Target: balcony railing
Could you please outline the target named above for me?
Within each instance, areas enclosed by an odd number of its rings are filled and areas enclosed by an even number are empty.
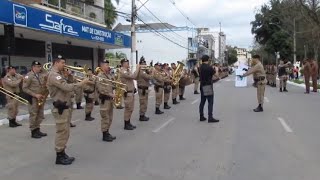
[[[80,17],[96,22],[101,24],[105,24],[104,11],[103,7],[87,4],[80,0],[41,0],[41,4],[48,7],[53,8],[66,13]]]

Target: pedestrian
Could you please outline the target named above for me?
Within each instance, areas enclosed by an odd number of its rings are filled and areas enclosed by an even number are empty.
[[[311,66],[310,62],[311,63],[310,59],[307,59],[303,61],[303,73],[305,81],[305,85],[306,89],[305,94],[309,94],[310,92],[310,80],[311,70]]]
[[[217,70],[219,68],[213,68],[213,67],[209,65],[209,56],[207,55],[203,55],[201,59],[202,59],[202,63],[200,69],[200,87],[201,101],[199,106],[200,120],[201,121],[205,121],[207,120],[204,116],[204,106],[206,101],[208,101],[208,121],[210,123],[215,123],[220,121],[216,119],[213,116],[213,107],[214,99],[213,84],[212,80],[214,75],[218,73]]]
[[[317,88],[318,84],[317,82],[318,76],[318,63],[317,61],[313,59],[310,64],[311,66],[311,75],[313,90],[313,92],[317,92]]]
[[[257,87],[257,94],[258,106],[255,110],[254,108],[254,112],[262,112],[263,110],[264,97],[266,82],[266,73],[262,64],[260,60],[260,56],[259,55],[256,55],[252,56],[252,68],[249,69],[246,73],[239,77],[242,77],[240,78],[248,76],[252,74],[255,78],[256,83]]]

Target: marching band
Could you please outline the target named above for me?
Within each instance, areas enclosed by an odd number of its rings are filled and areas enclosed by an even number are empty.
[[[111,68],[107,59],[101,62],[99,67],[94,70],[85,67],[75,67],[66,65],[66,59],[59,55],[52,63],[47,63],[42,66],[39,62],[35,61],[31,63],[31,71],[24,77],[16,73],[15,68],[11,66],[7,68],[7,74],[3,81],[4,88],[0,88],[0,92],[7,96],[7,105],[8,111],[9,127],[14,127],[21,126],[16,120],[19,102],[28,105],[30,115],[29,120],[31,137],[38,139],[48,135],[40,131],[40,127],[41,123],[44,118],[44,105],[49,94],[53,102],[52,114],[56,124],[55,148],[56,152],[56,164],[69,165],[76,159],[67,155],[65,151],[70,133],[70,127],[75,127],[71,123],[74,100],[76,103],[77,109],[81,109],[81,101],[74,95],[83,94],[86,103],[84,121],[93,121],[92,112],[95,104],[99,104],[100,108],[102,141],[112,142],[117,138],[111,135],[109,131],[113,120],[113,108],[121,107],[122,101],[124,105],[124,130],[133,130],[137,127],[131,123],[132,115],[134,110],[135,94],[138,93],[140,106],[139,113],[139,121],[148,121],[151,119],[146,116],[148,105],[148,98],[150,91],[151,81],[154,85],[154,89],[156,98],[155,105],[155,114],[159,115],[165,113],[160,110],[163,101],[163,109],[167,110],[171,108],[169,105],[170,93],[173,105],[179,104],[177,97],[179,94],[180,100],[185,100],[184,96],[185,86],[189,85],[192,81],[188,72],[183,69],[184,65],[178,61],[178,65],[171,63],[171,68],[168,63],[163,64],[157,63],[153,66],[147,66],[144,58],[142,57],[134,72],[130,71],[129,61],[125,59],[121,59],[121,68],[116,69],[116,74],[111,73]],[[137,80],[137,90],[135,87],[134,80]],[[23,96],[19,93],[23,90]],[[85,76],[78,76],[82,73]],[[73,76],[72,71],[76,73]]]

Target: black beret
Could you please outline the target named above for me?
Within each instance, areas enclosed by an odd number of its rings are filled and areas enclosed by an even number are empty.
[[[142,58],[139,62],[139,64],[145,64],[147,62],[143,59]]]
[[[37,65],[41,65],[41,63],[37,61],[33,61],[32,64],[32,66]]]
[[[157,66],[162,66],[162,64],[158,62],[154,65]]]

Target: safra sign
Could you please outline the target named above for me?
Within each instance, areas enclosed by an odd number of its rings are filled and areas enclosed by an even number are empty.
[[[64,20],[62,17],[59,21],[55,21],[52,19],[52,15],[46,13],[45,18],[46,23],[44,24],[39,24],[39,25],[42,29],[57,32],[63,34],[68,34],[74,36],[79,36],[78,32],[75,32],[73,27],[70,25],[68,25],[63,22]]]

